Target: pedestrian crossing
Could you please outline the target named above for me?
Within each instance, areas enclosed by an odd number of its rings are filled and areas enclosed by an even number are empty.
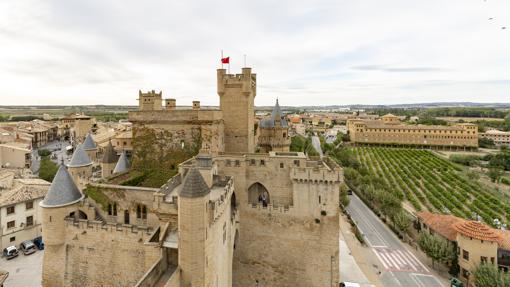
[[[387,271],[397,271],[418,273],[422,273],[426,274],[430,272],[412,253],[406,250],[402,250],[394,249],[386,247],[374,247],[373,249],[377,257]]]

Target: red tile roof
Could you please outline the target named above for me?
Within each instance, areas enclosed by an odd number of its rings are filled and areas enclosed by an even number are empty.
[[[419,219],[435,232],[451,241],[456,241],[456,235],[459,233],[467,237],[471,237],[480,240],[497,242],[499,246],[510,250],[510,231],[506,230],[501,230],[493,228],[481,222],[473,221],[468,220],[450,215],[437,214],[429,212],[418,212],[417,215]]]
[[[464,236],[473,238],[486,241],[493,241],[498,242],[500,238],[499,234],[492,228],[483,223],[475,221],[467,221],[463,222],[459,222],[452,227],[459,233]]]
[[[466,221],[464,219],[450,215],[437,214],[429,212],[418,212],[417,215],[421,220],[424,223],[431,229],[435,232],[451,241],[455,241],[457,232],[456,230],[452,228],[453,225],[462,222]]]

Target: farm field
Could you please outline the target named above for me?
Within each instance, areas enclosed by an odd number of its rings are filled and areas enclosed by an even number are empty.
[[[371,176],[378,178],[384,189],[393,191],[401,198],[408,201],[417,211],[424,210],[443,213],[450,213],[459,217],[475,219],[477,214],[487,223],[494,226],[494,219],[498,219],[503,223],[508,223],[510,219],[510,203],[495,191],[482,186],[478,182],[467,177],[463,169],[450,162],[435,155],[429,151],[425,150],[391,148],[379,147],[356,147],[351,149],[365,171]]]

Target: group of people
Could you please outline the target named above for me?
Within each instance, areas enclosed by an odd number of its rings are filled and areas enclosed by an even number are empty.
[[[259,195],[258,200],[259,204],[262,203],[263,207],[267,207],[268,205],[268,198],[265,192],[260,194]]]

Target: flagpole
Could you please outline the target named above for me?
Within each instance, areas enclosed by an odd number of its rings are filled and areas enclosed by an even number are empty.
[[[223,69],[223,50],[221,50],[221,69]]]
[[[246,54],[244,54],[244,67],[247,67],[246,62]]]

